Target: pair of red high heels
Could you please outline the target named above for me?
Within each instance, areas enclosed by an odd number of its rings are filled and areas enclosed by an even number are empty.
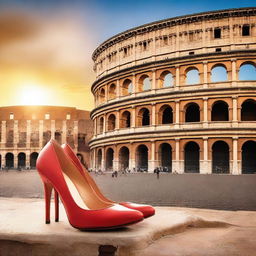
[[[45,209],[46,223],[50,223],[50,202],[52,191],[54,189],[55,213],[55,221],[59,221],[59,196],[60,196],[67,214],[68,220],[73,227],[83,230],[96,230],[109,229],[126,226],[140,221],[147,217],[153,216],[155,212],[154,208],[148,205],[135,204],[126,202],[122,203],[117,203],[106,198],[101,192],[94,180],[83,166],[71,148],[66,144],[61,147],[56,141],[50,140],[41,151],[37,160],[37,169],[43,181],[45,194]]]

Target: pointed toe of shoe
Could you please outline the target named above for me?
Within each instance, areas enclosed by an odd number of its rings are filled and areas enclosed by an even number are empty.
[[[125,206],[125,207],[139,211],[143,214],[144,218],[147,218],[154,215],[155,214],[155,210],[152,206],[148,205],[132,203],[128,202],[124,202],[120,203],[120,205]]]

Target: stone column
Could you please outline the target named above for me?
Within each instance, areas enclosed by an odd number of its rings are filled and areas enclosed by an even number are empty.
[[[26,150],[26,169],[30,169],[30,151],[28,150]]]
[[[233,175],[237,175],[242,173],[239,173],[238,166],[238,137],[234,137],[232,138],[233,140],[233,164],[232,168],[233,167],[231,172]]]
[[[208,99],[209,98],[205,97],[203,99],[203,127],[206,127],[204,128],[208,127]]]
[[[155,93],[156,87],[156,72],[154,68],[152,71],[152,93]]]
[[[104,112],[103,126],[103,134],[107,133],[106,132],[106,115]]]
[[[175,90],[179,90],[180,82],[180,67],[178,66],[176,66],[175,75]]]
[[[211,172],[210,167],[209,169],[210,164],[209,166],[208,155],[208,137],[203,137],[203,160],[202,162],[200,161],[201,162],[200,171],[201,174],[210,174]]]
[[[175,139],[175,160],[173,162],[173,172],[182,173],[184,172],[180,169],[180,139],[176,138],[178,139]]]
[[[180,119],[179,121],[180,113],[180,102],[181,101],[177,100],[175,102],[175,123],[174,127],[176,128],[180,128],[179,127]]]
[[[153,173],[155,168],[157,164],[157,161],[155,159],[155,141],[151,141],[151,159],[147,162],[149,162],[148,165],[148,171],[149,173]]]
[[[67,131],[67,124],[66,120],[63,120],[62,123],[62,144],[66,143]]]
[[[74,121],[74,140],[75,152],[77,152],[78,148],[78,121]]]
[[[94,136],[98,136],[97,135],[99,132],[97,125],[97,118],[96,116],[93,120],[94,124]]]
[[[233,127],[237,127],[238,125],[238,111],[237,98],[239,97],[235,96],[232,96],[232,105],[233,105],[232,107],[233,111],[232,116],[233,114],[232,125]]]
[[[42,148],[43,146],[43,132],[44,120],[39,120],[39,147]]]
[[[115,130],[119,130],[120,128],[120,110],[118,110],[120,109],[116,110],[116,121]]]
[[[208,63],[209,62],[205,61],[203,63],[203,87],[206,88],[208,87]]]
[[[13,140],[14,148],[17,148],[17,145],[19,141],[19,133],[18,124],[18,120],[14,120],[14,133]]]
[[[152,120],[151,124],[152,126],[156,126],[156,104],[154,103],[152,103]]]
[[[105,171],[106,170],[105,165],[105,156],[106,158],[105,153],[105,149],[106,148],[102,147],[102,158],[101,167],[102,171]]]
[[[96,152],[96,148],[94,148],[93,151],[93,164],[92,169],[95,170],[96,170],[97,165]]]
[[[31,146],[31,120],[27,120],[26,139],[26,147],[28,150]],[[39,137],[40,135],[40,129],[39,131]]]
[[[135,158],[134,145],[132,141],[130,143],[129,151],[130,149],[129,160],[129,168],[132,172],[135,167],[136,169],[135,162]]]
[[[232,65],[231,78],[232,82],[232,86],[236,86],[237,82],[237,73],[236,64],[236,60],[234,57],[232,60],[231,58]]]
[[[133,73],[132,80],[132,94],[135,94],[136,92],[136,78],[135,73]]]
[[[131,113],[132,111],[131,116],[132,122],[131,123],[131,127],[134,128],[136,127],[136,110],[134,105],[133,104],[132,109]]]
[[[55,137],[55,120],[51,120],[51,139],[54,139]]]
[[[117,145],[115,145],[114,148],[113,164],[113,171],[119,171],[119,162],[117,149]]]
[[[119,78],[116,82],[116,97],[117,99],[120,98],[120,88],[121,90],[120,85],[120,81]]]
[[[6,147],[6,121],[2,121],[1,132],[1,147],[2,149]]]
[[[17,169],[18,167],[18,155],[16,149],[14,153],[13,151],[14,159],[14,169]]]

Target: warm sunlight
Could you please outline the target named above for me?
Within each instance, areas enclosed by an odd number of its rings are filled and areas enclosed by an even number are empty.
[[[31,86],[24,86],[22,89],[20,96],[20,104],[23,105],[45,105],[49,104],[49,100],[47,92],[45,89],[41,87],[36,85],[35,86],[29,85]]]

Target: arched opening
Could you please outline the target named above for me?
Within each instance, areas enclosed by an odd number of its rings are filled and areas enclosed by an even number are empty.
[[[116,85],[115,84],[111,84],[109,87],[109,98],[110,100],[115,98],[116,96]]]
[[[164,71],[161,75],[160,78],[162,82],[162,87],[165,88],[174,86],[174,81],[172,73],[168,71]]]
[[[242,173],[245,174],[251,174],[256,173],[256,142],[252,141],[248,141],[244,143],[242,147]]]
[[[113,170],[113,166],[114,152],[112,148],[109,148],[106,153],[106,169],[107,171],[111,171]]]
[[[159,150],[159,155],[160,165],[165,168],[167,168],[168,172],[171,172],[172,170],[172,148],[168,143],[164,143],[160,145]]]
[[[254,64],[249,63],[245,63],[240,66],[239,73],[239,80],[256,80],[256,65]]]
[[[211,71],[211,81],[214,82],[218,82],[227,81],[227,71],[225,66],[221,65],[217,65],[213,67]]]
[[[199,104],[193,103],[191,103],[187,105],[185,112],[185,122],[200,122],[200,109],[198,105]]]
[[[227,103],[223,101],[218,101],[213,104],[211,114],[211,120],[214,121],[229,121],[229,107]]]
[[[62,144],[62,136],[61,131],[55,131],[55,133],[54,137],[56,141],[60,144]]]
[[[103,133],[104,119],[105,118],[101,117],[99,123],[99,133],[102,134]]]
[[[229,147],[227,143],[223,141],[218,141],[214,143],[212,147],[212,173],[229,173]]]
[[[147,108],[143,108],[139,111],[138,116],[139,126],[145,126],[150,125],[150,113],[148,109]]]
[[[100,103],[106,102],[105,101],[105,90],[103,87],[100,91],[99,95],[99,99]]]
[[[126,79],[123,83],[122,88],[122,95],[125,96],[131,94],[133,89],[132,81],[130,79]]]
[[[30,159],[30,167],[31,169],[36,168],[36,162],[38,157],[38,153],[37,152],[33,152],[32,154],[31,152]]]
[[[184,172],[187,173],[199,173],[199,171],[200,163],[199,165],[200,159],[200,149],[197,143],[193,142],[189,142],[185,145],[184,154]]]
[[[26,166],[26,157],[25,153],[22,152],[18,154],[18,168],[25,168]]]
[[[200,83],[200,78],[198,69],[194,68],[190,68],[192,69],[188,69],[188,71],[186,73],[186,83],[187,85],[198,84]]]
[[[256,101],[255,101],[251,99],[247,99],[249,100],[244,101],[241,108],[241,121],[256,121]]]
[[[108,131],[113,131],[115,129],[116,125],[116,118],[114,114],[110,114],[112,115],[109,115],[108,120]]]
[[[11,153],[7,153],[5,157],[5,164],[6,168],[8,168],[9,169],[14,167],[14,155]]]
[[[121,148],[119,152],[119,170],[127,170],[125,169],[129,168],[129,150],[128,148],[124,146],[124,147]]]
[[[138,171],[147,171],[148,169],[148,149],[145,145],[141,145],[137,147],[136,154],[136,166]]]
[[[148,76],[146,75],[142,75],[139,80],[139,91],[146,91],[151,89],[151,82]]]
[[[129,111],[125,111],[122,113],[121,120],[121,128],[127,128],[131,127],[131,115]]]
[[[99,149],[97,155],[96,167],[97,169],[101,169],[102,167],[102,151],[103,150]]]
[[[173,112],[172,108],[168,105],[165,105],[161,107],[159,112],[160,114],[161,125],[162,124],[168,124],[173,123]]]

